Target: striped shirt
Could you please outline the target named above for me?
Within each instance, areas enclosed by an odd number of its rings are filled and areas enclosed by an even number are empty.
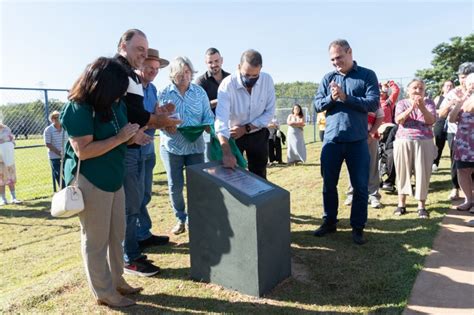
[[[164,105],[168,103],[173,103],[176,107],[176,111],[180,116],[180,120],[184,121],[177,127],[182,127],[206,125],[210,125],[214,123],[214,114],[212,113],[207,95],[203,88],[195,84],[191,83],[188,89],[182,97],[176,86],[172,83],[159,92],[158,101],[160,105]],[[169,133],[164,130],[160,130],[160,145],[164,147],[168,152],[178,155],[184,155],[204,153],[204,141],[202,135],[193,143],[188,140],[178,131],[175,133]]]
[[[67,133],[62,128],[59,130],[54,127],[54,124],[50,124],[44,131],[43,137],[45,142],[45,144],[51,144],[57,149],[62,152],[64,152],[64,148],[61,148],[63,131],[64,131],[64,145],[67,140]],[[60,156],[53,152],[48,148],[48,155],[49,159],[58,159],[62,158]]]

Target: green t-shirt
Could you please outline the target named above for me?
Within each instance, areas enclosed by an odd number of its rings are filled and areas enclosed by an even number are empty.
[[[93,135],[93,141],[100,141],[115,136],[118,132],[127,122],[127,118],[126,105],[121,101],[115,103],[111,106],[116,116],[112,116],[112,120],[108,122],[101,121],[101,114],[97,113],[93,116],[93,110],[91,106],[87,104],[81,104],[71,101],[66,103],[61,113],[60,118],[61,124],[67,132],[70,138]],[[125,142],[109,151],[101,156],[81,161],[80,173],[87,178],[90,182],[103,191],[114,192],[121,188],[123,184],[124,174],[124,159],[127,148]],[[76,173],[78,159],[71,145],[68,140],[65,147],[64,175],[67,185],[71,182]]]

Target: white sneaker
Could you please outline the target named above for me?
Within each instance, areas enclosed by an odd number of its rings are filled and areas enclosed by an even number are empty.
[[[453,188],[450,194],[449,197],[450,200],[455,200],[459,198],[459,193],[458,189],[454,188],[454,190]]]
[[[13,199],[12,200],[12,204],[20,204],[23,202],[21,200]]]
[[[184,233],[186,230],[185,223],[181,222],[178,222],[173,228],[171,231],[173,234],[178,235]]]
[[[344,200],[344,205],[349,206],[352,204],[353,196],[354,195],[348,195],[345,201]]]
[[[432,167],[432,171],[433,173],[438,171],[438,166],[435,164],[433,164]]]
[[[469,220],[471,221],[466,222],[466,225],[472,227],[474,227],[474,220]]]
[[[2,206],[8,204],[7,200],[4,199],[0,199],[0,206]]]
[[[380,202],[377,198],[370,198],[370,203],[371,207],[377,209],[382,207],[381,203]]]

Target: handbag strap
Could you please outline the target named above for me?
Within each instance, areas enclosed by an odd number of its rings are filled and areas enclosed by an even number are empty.
[[[64,147],[64,127],[62,132],[61,147],[61,153],[60,172],[60,180],[59,187],[60,185],[60,190],[63,189],[62,184],[64,181],[64,176],[63,171],[65,150]],[[73,186],[77,186],[78,182],[78,176],[79,176],[81,160],[79,158],[77,168],[75,179],[73,185]]]
[[[61,190],[63,189],[62,184],[64,180],[63,172],[64,156],[64,128],[62,128],[61,145],[61,150],[60,171],[60,175],[59,190]]]

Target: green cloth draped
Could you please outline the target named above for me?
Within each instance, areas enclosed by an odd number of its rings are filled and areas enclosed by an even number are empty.
[[[180,127],[176,129],[190,142],[195,142],[202,134],[204,132],[205,128],[209,126],[210,125],[199,125],[198,126],[194,126]]]
[[[219,141],[215,132],[214,126],[211,125],[211,131],[210,136],[211,134],[210,153],[210,160],[215,161],[222,161],[223,154],[221,146]],[[234,139],[230,138],[228,142],[232,153],[235,157],[238,165],[243,168],[247,168],[247,162],[240,151]]]

